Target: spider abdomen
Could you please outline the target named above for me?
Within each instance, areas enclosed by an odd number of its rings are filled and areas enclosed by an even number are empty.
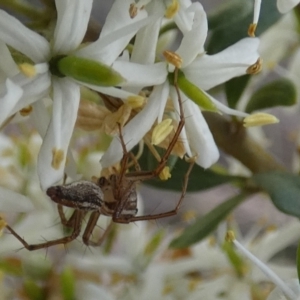
[[[87,211],[92,211],[99,210],[103,204],[103,193],[100,187],[94,183],[89,181],[78,181],[66,185],[60,186],[53,186],[47,189],[46,193],[53,201],[64,206]]]

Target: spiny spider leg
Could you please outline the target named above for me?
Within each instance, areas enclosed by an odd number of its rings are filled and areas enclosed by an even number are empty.
[[[92,213],[87,224],[82,238],[85,245],[90,246],[100,246],[106,238],[107,236],[111,231],[114,225],[112,219],[111,221],[107,228],[106,228],[104,232],[97,242],[95,242],[91,241],[91,235],[94,229],[101,214],[102,213],[96,212],[92,212]]]
[[[116,216],[116,212],[113,216],[113,221],[117,223],[129,223],[139,221],[148,220],[159,219],[172,216],[177,214],[179,208],[185,196],[187,188],[189,177],[190,174],[195,162],[194,158],[190,163],[189,167],[184,177],[183,187],[181,195],[178,201],[176,206],[173,210],[162,213],[155,214],[151,215],[137,216],[133,216],[129,218],[124,219],[124,218],[118,217]]]
[[[22,238],[8,225],[6,225],[6,227],[23,245],[26,249],[31,251],[34,250],[45,248],[47,248],[54,245],[62,244],[66,244],[72,241],[78,237],[80,233],[82,221],[85,214],[84,211],[82,211],[76,210],[72,216],[72,218],[74,214],[74,224],[72,233],[68,236],[38,244],[29,244]]]

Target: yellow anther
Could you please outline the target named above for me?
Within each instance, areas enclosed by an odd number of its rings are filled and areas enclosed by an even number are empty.
[[[231,230],[230,230],[226,233],[225,240],[226,241],[231,243],[235,240],[235,236],[233,231]]]
[[[64,156],[64,151],[61,149],[53,148],[52,151],[52,159],[51,166],[56,170],[58,170],[60,167],[62,162],[63,162],[65,155]]]
[[[156,125],[154,129],[153,129],[151,142],[153,145],[157,145],[164,141],[167,136],[171,133],[174,127],[173,127],[172,123],[172,119],[165,119],[157,125]]]
[[[251,23],[248,28],[248,35],[251,37],[255,37],[255,33],[257,26],[257,24],[255,23]]]
[[[160,172],[159,177],[160,179],[165,181],[166,180],[167,180],[172,177],[171,176],[170,170],[168,166],[164,167],[164,169]]]
[[[138,10],[138,9],[135,3],[131,3],[133,4],[130,4],[129,12],[130,18],[134,19],[132,18],[136,17]]]
[[[182,59],[179,55],[174,52],[166,50],[166,51],[163,52],[164,58],[165,56],[166,61],[178,68],[180,68],[182,65]]]
[[[173,0],[172,2],[167,8],[165,12],[165,17],[169,19],[172,19],[177,13],[180,7],[180,5],[178,1],[179,0]]]
[[[248,127],[261,126],[271,124],[278,123],[279,121],[276,117],[270,114],[266,113],[255,113],[253,114],[248,116],[243,120],[244,122],[244,127]]]
[[[18,67],[22,73],[26,76],[30,78],[36,76],[36,70],[34,65],[27,63],[21,63],[23,64],[19,64]]]
[[[261,58],[258,58],[258,59],[254,64],[247,68],[246,73],[249,74],[253,74],[251,75],[259,73],[262,69],[262,64],[263,62]]]
[[[129,96],[127,99],[126,104],[127,104],[133,109],[141,107],[145,102],[145,98],[141,96],[135,95],[137,96]]]
[[[18,112],[22,115],[20,116],[27,116],[33,111],[33,107],[30,105],[26,107],[25,107]]]

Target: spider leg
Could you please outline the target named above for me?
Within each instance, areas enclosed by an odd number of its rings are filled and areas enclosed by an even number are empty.
[[[179,106],[179,122],[177,128],[173,137],[161,159],[159,163],[155,169],[151,171],[142,171],[130,172],[127,177],[131,179],[136,181],[141,180],[147,180],[158,176],[164,168],[166,165],[169,157],[176,143],[185,124],[185,121],[183,107],[180,92],[177,83],[177,77],[178,69],[176,69],[175,72],[174,86],[177,94]],[[124,151],[125,146],[123,140],[122,146]],[[122,139],[120,136],[121,141],[122,143]]]
[[[190,163],[189,167],[184,177],[183,187],[181,195],[177,203],[176,207],[172,210],[162,213],[150,215],[138,216],[136,217],[134,216],[130,218],[126,218],[126,219],[121,217],[117,218],[113,218],[114,222],[119,223],[128,223],[138,221],[147,220],[151,220],[163,218],[172,216],[177,214],[179,208],[183,200],[186,193],[189,177],[190,174],[195,162],[194,158]]]
[[[73,214],[71,218],[73,217],[74,221],[73,229],[72,233],[68,236],[67,236],[57,239],[38,244],[29,244],[18,234],[8,225],[6,225],[6,227],[11,233],[13,235],[21,242],[26,249],[30,251],[45,248],[47,248],[54,245],[62,244],[66,244],[72,241],[78,237],[80,233],[82,221],[85,214],[82,211],[76,210]]]
[[[100,246],[106,238],[113,228],[113,221],[111,221],[107,228],[105,230],[101,237],[95,242],[90,240],[91,236],[91,235],[94,229],[101,214],[100,212],[92,212],[83,235],[83,241],[85,245],[90,246]]]

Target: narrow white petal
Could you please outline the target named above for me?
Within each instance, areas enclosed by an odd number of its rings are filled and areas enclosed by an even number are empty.
[[[12,47],[31,58],[35,63],[40,62],[46,61],[50,55],[50,51],[49,44],[46,39],[41,36],[40,35],[24,26],[22,23],[12,16],[8,14],[4,11],[0,9],[0,40],[1,40]]]
[[[151,3],[147,9],[149,15],[161,13],[161,17],[154,20],[146,26],[138,31],[136,36],[132,53],[131,57],[131,61],[137,63],[150,64],[155,62],[156,50],[159,33],[165,9],[164,3],[161,1],[156,1]]]
[[[37,129],[39,134],[42,138],[43,139],[46,134],[47,128],[48,125],[50,121],[50,117],[47,109],[45,105],[43,100],[39,101],[35,101],[37,102],[33,103],[33,110],[30,116],[35,128]]]
[[[72,50],[76,49],[83,39],[86,32],[91,11],[93,2],[93,0],[56,0],[57,14],[57,22],[54,34],[54,44],[53,49],[55,54],[66,54]]]
[[[52,117],[45,136],[38,158],[38,172],[42,189],[46,189],[57,182],[63,177],[65,165],[69,143],[72,135],[75,122],[77,117],[77,113],[80,99],[80,92],[79,85],[65,78],[63,79],[58,79],[53,81],[53,108]],[[64,155],[63,159],[58,168],[54,169],[51,164],[53,155],[52,154],[53,149],[63,150]]]
[[[164,85],[155,86],[150,96],[146,105],[141,112],[138,113],[123,129],[123,135],[124,141],[126,145],[127,150],[130,151],[143,137],[150,129],[157,118],[159,112],[161,99],[168,97],[168,83],[162,84]],[[105,153],[100,160],[102,167],[107,167],[112,165],[120,160],[123,154],[120,142],[119,137],[115,137],[111,143],[108,149]]]
[[[98,60],[108,65],[114,62],[128,44],[131,39],[137,32],[142,27],[157,19],[157,16],[154,16],[146,18],[147,15],[145,11],[140,11],[136,17],[132,19],[129,15],[129,7],[132,2],[131,0],[118,0],[115,1],[102,30],[99,39],[95,42],[77,51],[76,55],[93,59]]]
[[[209,128],[198,106],[193,102],[189,100],[183,101],[183,104],[185,116],[185,123],[187,134],[188,141],[194,155],[197,154],[196,163],[204,168],[208,168],[219,159],[219,152]]]
[[[259,42],[259,38],[245,38],[215,55],[205,55],[197,58],[188,66],[183,69],[185,76],[196,85],[204,90],[207,90],[217,85],[225,82],[234,77],[244,75],[248,67],[256,62],[259,57],[258,51]]]
[[[25,84],[19,86],[21,86],[23,90],[23,92],[22,101],[19,101],[12,111],[12,114],[17,112],[26,106],[30,105],[36,101],[39,100],[47,95],[48,93],[49,88],[51,84],[51,79],[49,74],[45,72],[45,74],[40,75],[33,79],[27,79]]]
[[[180,139],[183,144],[187,155],[191,157],[193,154],[189,144],[189,139],[188,141],[187,135],[186,126],[184,126],[180,134]],[[179,107],[178,96],[176,91],[174,87],[173,86],[170,90],[170,95],[175,109],[175,113],[174,116],[177,121],[179,121],[179,116],[180,118],[179,111],[180,113]],[[182,101],[191,101],[183,94],[180,90],[181,100]],[[184,114],[185,116],[185,112],[184,110]]]
[[[130,62],[122,61],[115,61],[112,66],[114,70],[120,73],[123,78],[127,81],[121,85],[124,86],[139,86],[142,88],[148,86],[158,85],[163,83],[166,79],[167,75],[167,67],[164,62],[148,65],[144,65]]]
[[[14,61],[6,45],[1,40],[0,43],[0,52],[1,56],[0,65],[0,73],[4,73],[2,74],[6,77],[10,77],[14,76],[20,72],[18,67]]]
[[[204,44],[207,36],[208,28],[207,19],[205,11],[200,3],[194,3],[184,12],[192,18],[192,29],[183,33],[183,38],[179,48],[175,52],[180,55],[183,61],[182,68],[190,64],[195,59],[198,54],[204,53]],[[191,14],[192,11],[195,14]]]
[[[78,83],[87,87],[94,90],[99,92],[110,96],[119,98],[124,99],[126,99],[131,96],[136,96],[136,94],[123,90],[118,88],[112,87],[102,87],[90,84],[83,83],[78,81]]]
[[[244,112],[242,112],[238,110],[233,109],[222,103],[214,98],[210,95],[204,91],[203,91],[206,95],[215,105],[220,112],[230,115],[233,115],[241,117],[245,117],[249,116],[249,114]]]
[[[13,110],[21,98],[24,90],[10,80],[8,79],[7,78],[6,82],[1,84],[0,87],[0,125],[9,117],[14,113]]]
[[[31,201],[28,197],[25,196],[3,187],[0,187],[0,211],[22,212],[24,212],[29,211],[34,209],[34,207]]]
[[[299,0],[277,0],[277,4],[278,10],[282,13],[286,13],[295,7],[299,2]]]

